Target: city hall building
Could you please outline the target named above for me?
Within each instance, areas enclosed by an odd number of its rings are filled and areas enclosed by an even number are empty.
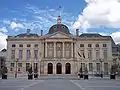
[[[110,70],[110,68],[112,64],[112,45],[113,39],[109,36],[103,36],[99,34],[88,33],[84,33],[80,35],[78,33],[78,28],[76,31],[76,35],[74,35],[69,31],[68,27],[61,22],[61,17],[59,16],[57,20],[57,24],[51,26],[48,33],[44,35],[42,33],[44,31],[41,31],[41,36],[33,33],[30,33],[30,31],[28,28],[26,33],[21,34],[14,36],[8,36],[7,41],[7,53],[6,64],[8,68],[9,73],[10,73],[14,74],[16,71],[16,69],[18,73],[26,74],[26,72],[29,66],[32,66],[33,71],[35,67],[37,67],[39,75],[57,75],[61,74],[62,75],[66,75],[68,74],[73,75],[77,74],[80,69],[81,66],[82,68],[83,72],[86,66],[90,74],[97,74],[101,73],[101,70],[104,74],[108,74]]]

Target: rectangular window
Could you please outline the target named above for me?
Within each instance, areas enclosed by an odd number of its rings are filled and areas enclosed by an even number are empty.
[[[38,58],[38,50],[34,50],[34,59],[37,60]]]
[[[107,45],[105,44],[103,44],[103,47],[107,47]]]
[[[18,63],[18,67],[22,67],[22,63]]]
[[[81,63],[82,70],[84,71],[85,69],[85,63]]]
[[[19,47],[23,47],[23,44],[20,44]]]
[[[88,47],[92,47],[92,44],[88,44]]]
[[[11,67],[14,67],[14,63],[11,63]]]
[[[27,58],[25,59],[30,60],[31,56],[31,54],[30,50],[27,50],[27,54],[26,52],[27,56]]]
[[[19,50],[19,58],[21,61],[23,57],[22,53],[23,55],[23,50]]]
[[[84,47],[84,44],[80,44],[80,47]]]
[[[34,68],[37,68],[38,67],[38,63],[34,63]]]
[[[96,47],[99,47],[99,44],[96,44]]]
[[[100,51],[98,50],[96,50],[96,59],[99,60],[100,58]]]
[[[103,50],[104,60],[108,59],[107,58],[107,50]]]
[[[15,59],[15,50],[12,50],[11,53],[11,59]]]
[[[30,66],[30,63],[26,63],[26,70],[27,72]]]
[[[33,46],[37,48],[38,46],[38,44],[36,44]]]
[[[108,74],[108,63],[104,63],[104,74]]]
[[[84,50],[81,50],[80,53],[81,57],[85,58]]]
[[[92,60],[92,50],[88,50],[88,59],[91,60]]]
[[[27,44],[27,47],[31,47],[31,45],[29,44]]]
[[[96,66],[97,74],[100,74],[100,63],[96,63]]]
[[[12,47],[16,47],[16,45],[14,44],[12,44]]]
[[[93,63],[89,63],[89,71],[93,71]]]

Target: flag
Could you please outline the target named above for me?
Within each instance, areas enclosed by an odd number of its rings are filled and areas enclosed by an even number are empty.
[[[78,55],[81,57],[80,53],[78,51]]]
[[[85,58],[84,51],[83,53],[83,58]]]

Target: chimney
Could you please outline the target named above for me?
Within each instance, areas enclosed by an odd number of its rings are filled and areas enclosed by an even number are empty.
[[[79,29],[76,29],[76,36],[79,36]]]
[[[43,36],[43,30],[41,30],[41,36]]]

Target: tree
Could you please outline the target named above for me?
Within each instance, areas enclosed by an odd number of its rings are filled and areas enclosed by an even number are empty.
[[[82,67],[80,67],[79,72],[82,73],[83,73]]]
[[[33,70],[32,71],[32,67],[31,65],[28,69],[28,73],[31,74],[32,74]]]
[[[3,66],[1,69],[1,74],[4,75],[8,73],[8,70],[6,66]]]
[[[38,73],[38,70],[36,66],[34,69],[34,73]]]
[[[111,67],[111,69],[110,73],[112,74],[116,74],[118,66],[117,64],[113,64]]]
[[[86,66],[84,72],[85,75],[88,74],[88,70]]]

